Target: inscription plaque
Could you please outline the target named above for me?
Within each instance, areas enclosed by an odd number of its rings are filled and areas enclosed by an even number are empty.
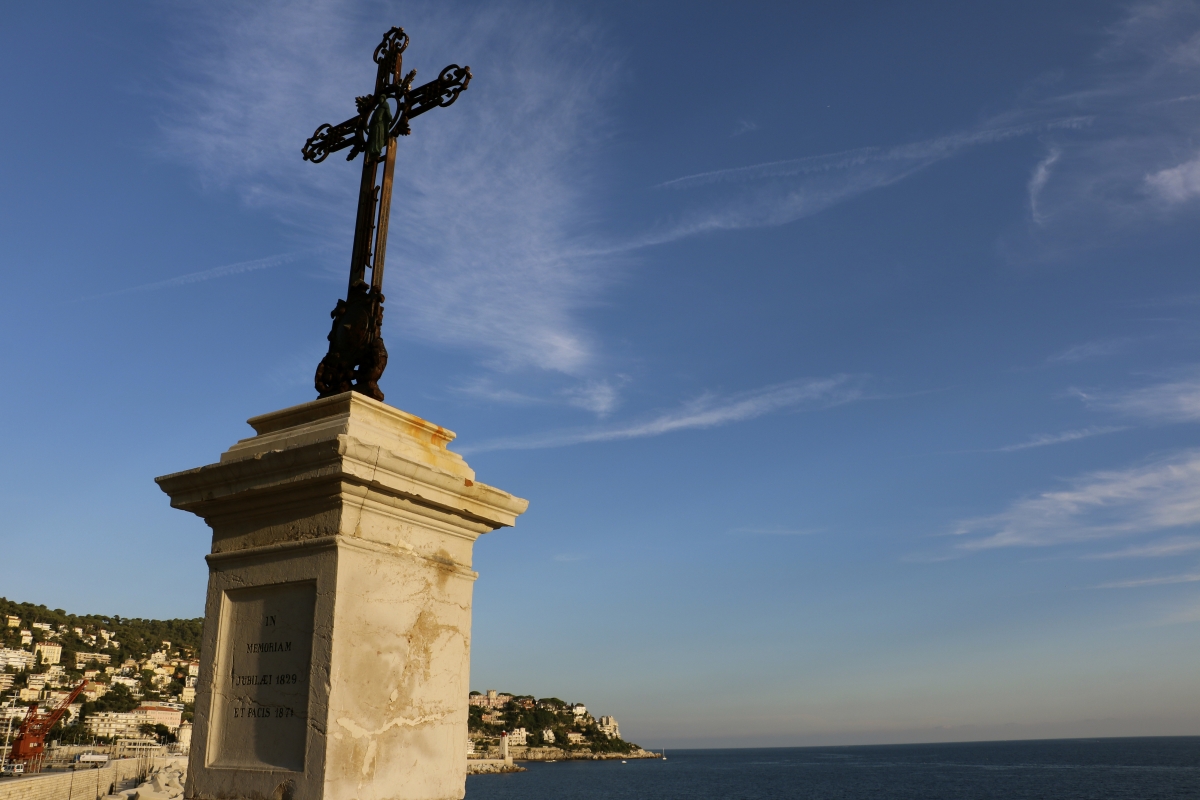
[[[316,589],[314,582],[297,582],[226,591],[223,598],[219,636],[219,655],[213,701],[208,766],[303,771],[305,758],[309,685]]]

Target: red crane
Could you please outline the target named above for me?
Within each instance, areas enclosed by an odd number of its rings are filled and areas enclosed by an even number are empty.
[[[39,714],[37,702],[28,707],[27,714],[19,728],[9,754],[9,761],[24,761],[29,771],[34,772],[39,771],[44,754],[45,737],[87,685],[86,680],[79,684],[57,708],[47,714]]]

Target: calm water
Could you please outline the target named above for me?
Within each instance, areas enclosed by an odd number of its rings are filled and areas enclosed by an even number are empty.
[[[976,798],[1058,800],[1128,798],[1132,800],[1200,800],[1200,737],[1153,738],[848,747],[667,751],[668,761],[526,763],[527,773],[468,776],[466,800],[726,800],[778,800],[794,798],[813,800],[972,800]]]

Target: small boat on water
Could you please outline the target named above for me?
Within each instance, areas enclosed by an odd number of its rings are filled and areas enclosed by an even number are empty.
[[[667,760],[667,758],[665,755],[665,747],[664,750],[662,752],[662,760]]]

